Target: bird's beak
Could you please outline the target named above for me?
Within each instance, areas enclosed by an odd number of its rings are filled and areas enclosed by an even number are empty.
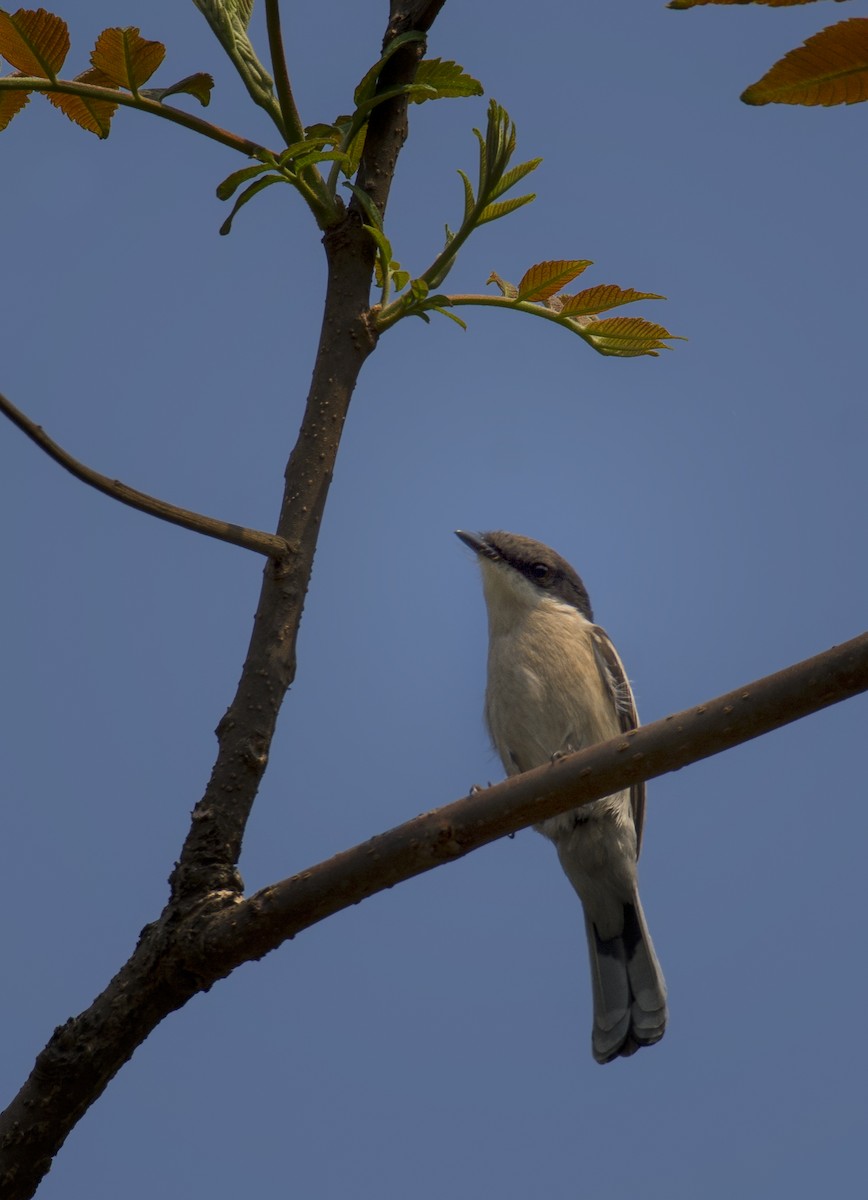
[[[491,552],[490,548],[484,538],[479,534],[456,530],[455,534],[461,540],[472,550],[477,554],[482,555],[490,556]]]

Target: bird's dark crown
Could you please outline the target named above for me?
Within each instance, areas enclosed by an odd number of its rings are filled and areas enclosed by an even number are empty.
[[[580,577],[567,561],[551,548],[528,537],[503,531],[490,531],[481,534],[475,539],[464,539],[478,553],[494,561],[501,561],[516,570],[541,590],[574,607],[589,621],[594,621],[588,593]]]

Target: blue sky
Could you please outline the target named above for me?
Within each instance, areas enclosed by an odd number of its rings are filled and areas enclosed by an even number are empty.
[[[817,27],[865,7],[673,12],[645,0],[599,5],[449,3],[430,37],[430,54],[457,60],[486,85],[486,98],[416,106],[386,223],[399,260],[423,269],[461,213],[458,166],[470,170],[488,96],[504,104],[518,125],[518,158],[542,155],[535,204],[477,234],[449,278],[452,291],[483,291],[491,270],[513,280],[542,258],[593,258],[583,284],[612,282],[669,296],[636,309],[690,339],[659,359],[605,360],[556,327],[512,314],[466,310],[470,328],[408,322],[385,335],[359,381],[328,506],[300,639],[298,679],[287,700],[240,864],[251,891],[502,774],[482,727],[486,624],[476,568],[452,530],[505,528],[550,542],[577,567],[628,668],[645,721],[691,705],[861,633],[866,617],[865,109],[745,108],[738,92]],[[162,1024],[75,1130],[39,1194],[49,1200],[300,1195],[385,1200],[583,1195],[680,1200],[856,1193],[864,1186],[864,996],[865,698],[651,784],[641,874],[644,903],[670,989],[671,1025],[660,1046],[601,1069],[590,1057],[590,993],[580,910],[548,844],[528,831],[344,912],[200,997]],[[7,894],[0,1078],[11,1096],[54,1026],[90,1003],[164,904],[167,877],[213,760],[213,728],[234,693],[262,570],[257,557],[146,518],[82,487],[7,425],[0,427],[3,546],[4,809],[1,860]],[[35,97],[0,139],[4,243],[1,389],[73,453],[108,475],[201,512],[271,529],[311,364],[325,277],[314,223],[288,188],[268,189],[221,239],[216,184],[244,161],[169,124],[122,111],[103,144]],[[170,46],[158,83],[204,68],[218,78],[209,118],[255,138],[270,138],[192,3],[93,0],[59,9],[72,26],[74,71],[104,25],[134,24]],[[306,123],[346,112],[354,85],[377,55],[387,6],[286,6],[288,55]]]

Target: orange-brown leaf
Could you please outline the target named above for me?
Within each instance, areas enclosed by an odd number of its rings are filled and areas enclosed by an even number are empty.
[[[55,80],[68,52],[70,43],[67,24],[61,18],[41,8],[37,10],[18,9],[13,15],[0,10],[0,55],[19,71],[27,75]]]
[[[163,61],[167,49],[162,43],[141,38],[138,27],[113,27],[102,30],[90,55],[92,66],[100,70],[118,85],[134,92],[151,77]]]
[[[571,296],[564,296],[559,298],[562,302],[559,310],[562,315],[571,316],[594,314],[644,299],[666,299],[662,295],[637,291],[633,289],[622,289],[616,285],[597,285]]]
[[[767,72],[763,78],[746,89],[741,98],[746,104],[786,103],[806,106],[848,104],[868,100],[868,18],[850,18],[827,28],[807,39],[804,45],[789,52]]]
[[[28,102],[30,93],[26,91],[8,90],[0,90],[0,131],[4,130],[15,116]]]
[[[759,5],[771,7],[797,6],[815,2],[815,0],[670,0],[667,7],[678,10],[683,10],[698,6],[711,4],[724,5],[742,5],[753,2]]]
[[[109,100],[55,93],[47,93],[47,97],[52,104],[65,113],[71,121],[102,139],[106,138],[110,131],[110,124],[118,104]],[[76,77],[75,81],[114,89],[116,86],[113,80],[96,68],[91,68]]]
[[[524,274],[518,286],[518,299],[524,301],[545,301],[580,274],[591,264],[590,260],[551,260],[535,264]]]
[[[670,349],[663,340],[675,337],[662,326],[637,317],[617,317],[586,323],[581,330],[582,336],[587,338],[595,348],[604,354],[612,356],[629,357],[644,355],[657,356],[658,349]]]

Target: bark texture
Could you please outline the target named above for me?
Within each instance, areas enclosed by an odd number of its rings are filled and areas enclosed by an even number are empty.
[[[170,900],[158,919],[143,930],[132,956],[88,1009],[56,1030],[17,1097],[0,1117],[0,1192],[5,1200],[23,1200],[32,1196],[72,1128],[160,1020],[233,969],[225,955],[208,960],[201,947],[217,943],[207,932],[216,916],[238,904],[244,889],[237,868],[245,828],[266,765],[280,707],[295,675],[297,638],[321,522],[348,408],[361,368],[377,342],[369,312],[374,247],[353,200],[343,221],[323,237],[328,269],[323,320],[304,417],[285,471],[285,490],[275,532],[285,552],[267,561],[248,651],[234,699],[218,726],[218,754],[207,786],[192,815],[191,827],[172,875]],[[373,109],[357,181],[384,212],[398,157],[407,135],[407,102],[399,96]],[[428,30],[445,0],[426,3],[392,3],[384,43],[408,29]],[[381,89],[413,79],[425,43],[415,42],[397,51],[380,78]]]

